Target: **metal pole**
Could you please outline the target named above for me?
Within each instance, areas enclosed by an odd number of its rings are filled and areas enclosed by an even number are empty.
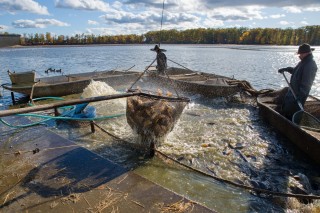
[[[15,105],[16,104],[14,94],[15,93],[11,92],[11,96],[13,105]]]

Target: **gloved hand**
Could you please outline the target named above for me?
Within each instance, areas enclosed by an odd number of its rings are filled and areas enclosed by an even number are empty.
[[[288,71],[288,69],[286,68],[281,68],[277,71],[282,74],[286,71]]]

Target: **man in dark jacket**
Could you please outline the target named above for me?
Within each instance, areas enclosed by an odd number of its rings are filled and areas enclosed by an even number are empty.
[[[155,45],[154,49],[150,49],[153,51],[156,51],[157,55],[157,68],[156,66],[158,73],[158,74],[162,74],[162,75],[164,74],[164,70],[167,69],[167,58],[165,54],[163,52],[167,50],[161,49],[160,49],[158,45]]]
[[[300,45],[297,53],[301,61],[293,68],[293,67],[282,68],[277,71],[280,73],[282,73],[286,71],[292,74],[290,81],[290,84],[298,100],[303,106],[309,94],[312,85],[316,75],[317,70],[317,66],[313,58],[312,52],[315,48],[311,48],[309,44],[303,43],[305,44]],[[291,91],[289,89],[286,95],[285,95],[282,107],[283,114],[289,119],[291,120],[294,113],[300,110],[300,108]]]

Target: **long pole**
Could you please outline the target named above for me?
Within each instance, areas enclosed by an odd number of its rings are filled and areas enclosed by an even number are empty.
[[[162,30],[163,20],[164,6],[165,0],[163,0],[163,2],[162,14],[161,21],[160,32],[159,47],[160,47],[162,39]]]
[[[7,110],[0,111],[0,117],[2,117],[19,114],[26,113],[34,112],[38,111],[42,111],[50,109],[55,109],[55,110],[59,107],[74,105],[84,103],[96,102],[100,101],[109,100],[134,96],[138,96],[149,97],[155,99],[162,99],[170,101],[186,102],[190,102],[190,99],[181,97],[173,97],[161,96],[139,92],[126,92],[128,93],[104,96],[92,97],[90,98],[78,99],[62,101],[55,103],[36,106],[24,108],[15,109]]]
[[[296,95],[295,92],[294,92],[292,87],[291,86],[291,85],[288,80],[284,73],[282,73],[289,87],[289,88],[293,95],[298,105],[303,112],[304,110],[304,109],[300,101],[298,100]]]
[[[7,110],[0,111],[0,117],[2,117],[19,114],[46,110],[51,109],[57,109],[55,108],[66,106],[79,104],[83,103],[98,102],[96,101],[110,100],[119,98],[123,98],[138,95],[142,93],[138,92],[128,92],[130,93],[112,95],[104,96],[93,97],[89,98],[79,99],[69,100],[57,102],[58,103],[47,104],[36,106],[24,108],[15,109]]]

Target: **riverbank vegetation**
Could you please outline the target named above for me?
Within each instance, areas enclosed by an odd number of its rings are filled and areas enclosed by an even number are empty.
[[[252,29],[243,27],[237,28],[206,28],[208,29],[203,28],[183,30],[174,30],[150,31],[142,35],[131,34],[127,35],[105,35],[83,34],[76,34],[72,36],[58,35],[53,35],[48,32],[45,34],[38,33],[32,34],[24,34],[21,38],[21,45],[63,45],[96,44],[140,44],[147,43],[186,44],[234,44],[279,45],[297,45],[306,42],[312,45],[320,45],[320,25],[316,25],[312,26],[307,26],[295,29],[289,28],[285,29],[275,28],[254,28]]]

